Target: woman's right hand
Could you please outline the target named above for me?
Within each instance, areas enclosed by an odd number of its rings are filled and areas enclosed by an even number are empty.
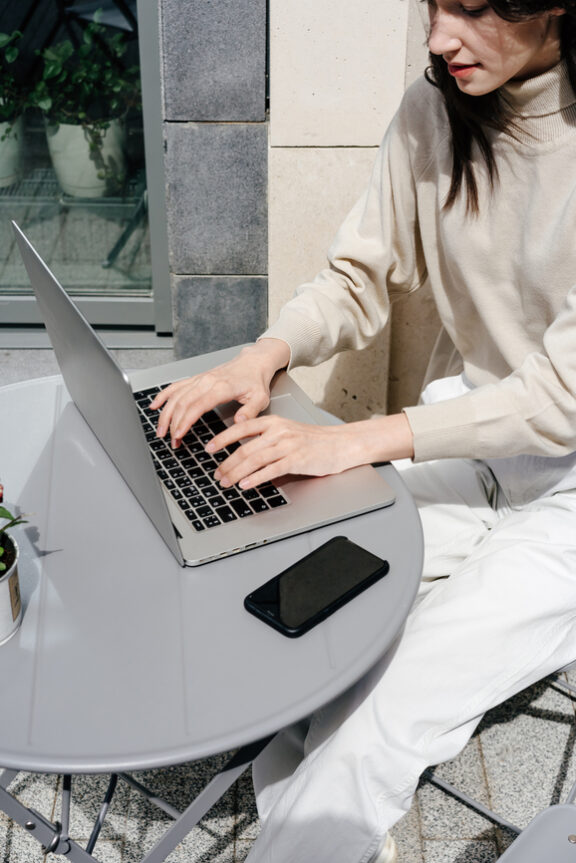
[[[287,366],[290,359],[289,345],[280,339],[262,339],[252,345],[243,349],[236,358],[210,371],[172,384],[160,392],[150,404],[150,408],[160,410],[157,428],[158,437],[163,437],[170,431],[171,446],[177,447],[189,429],[203,414],[221,404],[231,401],[238,401],[241,405],[234,417],[236,423],[255,417],[268,406],[270,398],[270,384],[276,371]]]

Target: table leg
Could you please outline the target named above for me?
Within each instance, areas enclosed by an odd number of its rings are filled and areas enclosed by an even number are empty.
[[[265,739],[249,745],[240,749],[219,774],[214,777],[203,790],[179,816],[172,827],[167,830],[162,837],[149,853],[142,858],[141,863],[162,863],[168,855],[188,834],[200,820],[240,776],[271,740],[271,736]]]
[[[7,789],[12,780],[18,775],[18,771],[5,769],[0,775],[0,810],[34,836],[42,845],[45,851],[65,856],[75,863],[99,863],[92,853],[116,787],[118,776],[175,820],[151,851],[142,858],[141,863],[162,863],[168,855],[184,838],[250,765],[271,740],[273,735],[240,749],[182,813],[161,799],[127,774],[112,775],[100,812],[85,850],[68,837],[69,831],[72,777],[67,775],[63,776],[62,801],[62,822],[51,822],[35,810],[20,803]]]
[[[9,817],[19,824],[39,841],[45,850],[49,850],[54,853],[63,854],[76,863],[95,863],[95,858],[74,842],[64,835],[62,825],[58,822],[52,823],[34,809],[26,807],[10,794],[4,786],[17,775],[17,771],[4,771],[0,781],[0,808]],[[9,781],[7,781],[6,773],[11,774]]]

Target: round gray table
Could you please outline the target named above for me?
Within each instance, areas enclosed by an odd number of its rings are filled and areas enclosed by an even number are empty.
[[[29,524],[13,531],[21,547],[20,577],[25,616],[20,631],[0,649],[0,766],[13,770],[70,774],[112,773],[158,767],[199,759],[265,738],[323,705],[356,681],[383,655],[401,628],[417,591],[422,561],[422,539],[417,511],[396,470],[388,464],[379,468],[398,494],[394,506],[199,567],[183,568],[177,564],[72,403],[58,376],[1,388],[0,471],[7,507],[28,514]],[[344,534],[390,562],[390,574],[300,639],[288,639],[244,611],[245,594],[337,533]]]

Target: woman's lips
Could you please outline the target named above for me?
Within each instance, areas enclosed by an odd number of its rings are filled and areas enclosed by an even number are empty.
[[[452,64],[448,63],[448,70],[451,75],[457,78],[463,78],[471,74],[478,68],[478,64]]]

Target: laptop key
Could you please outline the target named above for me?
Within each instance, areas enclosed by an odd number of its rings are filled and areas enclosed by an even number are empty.
[[[256,499],[258,500],[251,501],[251,506],[255,512],[260,512],[267,511],[270,507],[266,500],[260,498]]]
[[[217,515],[212,515],[203,519],[204,525],[209,528],[219,526],[221,523]]]
[[[197,494],[196,496],[190,497],[189,500],[192,507],[196,508],[203,505],[205,503],[204,498],[200,497]]]
[[[169,459],[173,458],[171,450],[167,447],[164,449],[159,448],[156,452],[156,457],[161,461],[165,462]],[[173,467],[177,467],[177,462],[173,466]]]
[[[239,498],[230,501],[230,505],[240,518],[246,517],[254,514],[253,512],[246,502]]]
[[[196,454],[196,461],[200,464],[213,460],[211,454],[203,450],[203,451]]]
[[[194,437],[191,438],[190,442],[187,441],[186,436],[183,440],[187,450],[193,455],[204,451],[204,448],[201,442],[200,442]]]
[[[216,512],[223,523],[227,523],[236,520],[238,517],[234,512],[229,506],[216,507]]]
[[[272,496],[278,494],[278,490],[275,486],[268,482],[269,483],[265,483],[258,487],[258,490],[263,497],[267,498]]]
[[[219,490],[215,487],[209,484],[209,486],[203,487],[202,490],[203,495],[207,498],[213,498],[219,494]]]
[[[287,501],[280,495],[276,495],[278,496],[268,498],[269,507],[276,508],[287,504]]]
[[[208,425],[217,427],[219,430],[223,430],[226,426],[224,422],[218,414],[214,411],[210,410],[202,416],[203,421]]]

